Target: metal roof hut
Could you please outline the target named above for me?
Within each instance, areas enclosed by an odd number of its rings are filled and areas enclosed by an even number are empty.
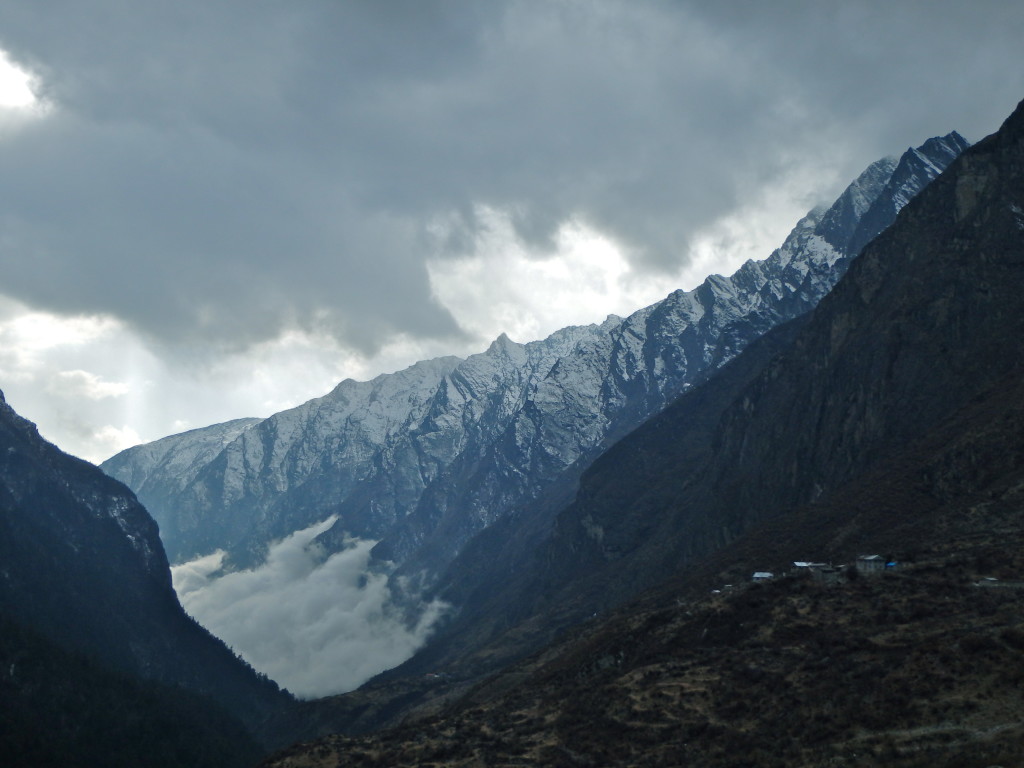
[[[829,563],[806,561],[793,561],[790,571],[790,575],[801,576],[808,576],[816,570],[830,567]]]
[[[884,571],[886,564],[886,559],[879,555],[863,555],[858,557],[855,564],[858,572],[865,575],[872,575]]]

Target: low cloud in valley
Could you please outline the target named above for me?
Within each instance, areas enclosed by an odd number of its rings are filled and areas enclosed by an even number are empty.
[[[311,698],[352,690],[374,675],[406,660],[424,643],[437,620],[444,614],[445,606],[440,601],[422,605],[410,626],[403,611],[393,606],[387,575],[366,571],[373,541],[353,540],[347,549],[326,558],[314,538],[334,524],[334,518],[295,533],[271,546],[264,564],[251,570],[223,573],[224,555],[221,551],[172,568],[173,584],[185,609],[256,668],[301,698]]]

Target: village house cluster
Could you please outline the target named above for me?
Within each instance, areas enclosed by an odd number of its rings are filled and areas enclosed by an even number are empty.
[[[901,564],[897,561],[877,554],[859,555],[854,562],[835,565],[829,562],[793,561],[792,565],[782,577],[802,577],[810,579],[813,583],[824,586],[838,586],[850,578],[853,572],[858,576],[872,576],[898,570]],[[971,583],[977,587],[1015,589],[1024,589],[1024,580],[1010,579],[999,579],[989,575]],[[754,572],[750,578],[751,583],[762,583],[774,580],[778,577],[772,572],[759,570]],[[727,584],[720,589],[711,590],[713,594],[732,590],[735,585]]]
[[[859,575],[870,576],[898,569],[900,563],[877,554],[860,555],[853,563],[835,565],[831,563],[806,561],[794,561],[785,576],[810,578],[814,583],[824,586],[835,586],[841,584],[844,579],[848,578],[851,569]],[[767,571],[756,571],[752,574],[751,583],[764,583],[777,578],[775,573]],[[720,589],[712,590],[713,595],[733,589],[733,584],[726,584]]]

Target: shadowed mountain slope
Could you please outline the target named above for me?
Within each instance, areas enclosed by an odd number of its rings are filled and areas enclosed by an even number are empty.
[[[267,718],[292,701],[270,681],[258,676],[225,646],[184,613],[172,588],[169,569],[155,524],[129,490],[88,463],[67,455],[39,437],[34,425],[17,415],[0,397],[0,610],[5,620],[76,657],[83,656],[115,675],[160,686],[174,686],[211,698],[257,733]],[[31,677],[10,676],[7,683],[32,685]]]
[[[239,721],[208,699],[185,690],[132,677],[54,643],[0,612],[0,763],[6,768],[39,768],[44,765],[65,768],[143,768],[248,768],[264,753]]]
[[[798,559],[851,558],[868,548],[932,558],[932,564],[1000,561],[1008,572],[1019,567],[1021,489],[1024,485],[1021,394],[1024,275],[1024,103],[996,133],[967,152],[901,212],[894,225],[868,245],[833,292],[809,316],[775,332],[608,451],[584,473],[576,499],[558,517],[539,550],[520,561],[498,559],[475,574],[457,632],[445,633],[398,672],[416,674],[425,662],[449,675],[447,683],[417,690],[395,713],[373,698],[392,700],[402,685],[393,674],[368,685],[351,700],[381,715],[363,719],[366,725],[394,722],[417,705],[422,713],[461,696],[480,675],[544,644],[556,631],[608,610],[671,578],[676,580],[672,595],[690,594]],[[547,724],[571,698],[558,691],[556,709],[538,712]],[[513,671],[491,690],[518,684]],[[929,695],[920,686],[910,693],[921,702]],[[1018,631],[1003,621],[994,632]],[[959,600],[975,594],[955,588]]]
[[[584,477],[576,501],[560,515],[549,544],[542,580],[522,590],[526,596],[558,594],[552,604],[583,600],[582,610],[600,609],[727,544],[760,521],[802,505],[823,501],[859,474],[881,466],[999,382],[1020,372],[1020,340],[1024,325],[1020,298],[1024,284],[1022,236],[1019,112],[998,133],[978,146],[909,203],[892,226],[867,246],[838,286],[814,311],[789,348],[766,365],[728,401],[709,441],[707,431],[690,434],[688,428],[710,393],[692,393],[599,458]],[[755,369],[759,361],[737,361],[737,365]],[[554,591],[569,583],[572,596]],[[728,380],[707,386],[729,388]]]
[[[548,600],[557,607],[578,601],[583,612],[602,609],[727,544],[761,520],[805,504],[822,501],[860,473],[879,466],[1021,366],[1022,225],[1018,143],[1013,141],[1017,112],[999,134],[988,139],[911,201],[892,227],[867,246],[836,289],[816,309],[789,349],[760,369],[752,381],[737,389],[729,378],[709,383],[718,393],[692,393],[602,456],[584,477],[577,499],[559,518],[548,547],[542,580],[520,588],[527,600]],[[708,399],[728,396],[728,405],[718,411],[713,433],[688,430],[694,419],[709,420]],[[757,371],[760,360],[737,361],[735,366]]]

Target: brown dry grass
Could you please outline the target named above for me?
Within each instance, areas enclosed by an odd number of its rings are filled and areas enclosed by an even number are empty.
[[[994,566],[1003,573],[1024,573],[1024,548],[1005,535],[955,544],[943,556],[925,559],[899,573],[854,580],[839,588],[820,588],[800,579],[787,579],[696,602],[626,611],[516,669],[517,685],[500,684],[492,697],[485,683],[445,716],[361,738],[332,737],[312,747],[295,748],[269,764],[294,768],[346,766],[678,765],[731,766],[973,766],[1022,764],[1024,737],[1024,590],[974,588],[972,581]]]

